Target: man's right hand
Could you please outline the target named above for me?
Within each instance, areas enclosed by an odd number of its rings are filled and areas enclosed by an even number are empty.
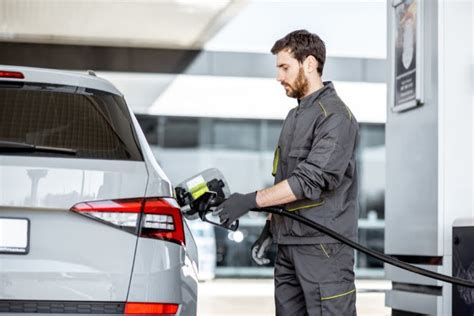
[[[259,265],[264,265],[269,263],[271,260],[264,256],[266,252],[272,243],[272,236],[270,230],[270,225],[271,221],[267,220],[263,229],[259,237],[252,246],[251,249],[252,259]]]

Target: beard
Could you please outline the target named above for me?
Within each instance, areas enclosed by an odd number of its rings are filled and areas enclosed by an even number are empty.
[[[290,97],[300,99],[305,96],[308,91],[309,85],[308,81],[304,75],[304,72],[302,67],[300,67],[296,78],[292,84],[290,84],[286,82],[282,82],[282,84],[285,88],[286,93],[288,97]]]

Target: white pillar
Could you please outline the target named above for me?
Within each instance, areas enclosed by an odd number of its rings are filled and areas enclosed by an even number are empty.
[[[439,0],[438,5],[438,96],[439,103],[438,111],[438,182],[439,190],[438,194],[439,202],[438,207],[440,248],[443,254],[443,272],[449,276],[452,272],[452,225],[455,218],[468,217],[474,217],[472,196],[473,190],[473,90],[473,60],[474,56],[473,43],[473,5],[471,0]],[[445,284],[443,288],[443,309],[437,313],[440,315],[449,315],[451,311],[451,285]]]

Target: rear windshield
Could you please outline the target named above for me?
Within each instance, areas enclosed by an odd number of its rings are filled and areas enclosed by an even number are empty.
[[[11,155],[48,156],[79,158],[123,160],[143,160],[133,129],[130,116],[123,98],[103,91],[79,87],[25,83],[21,84],[13,84],[9,82],[0,82],[0,155]],[[38,150],[21,150],[6,148],[5,144],[16,144],[30,145]],[[75,154],[63,154],[60,149],[66,149]],[[40,150],[45,148],[52,148],[56,150]]]

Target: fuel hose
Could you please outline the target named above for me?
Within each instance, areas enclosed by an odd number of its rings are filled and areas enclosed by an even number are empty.
[[[261,212],[265,212],[288,217],[319,231],[353,248],[365,254],[384,262],[408,271],[434,279],[460,286],[471,288],[474,288],[474,282],[459,278],[449,276],[420,268],[385,254],[368,248],[343,236],[336,232],[320,224],[293,212],[290,212],[283,208],[277,207],[269,207],[265,208],[255,209],[251,211]]]

